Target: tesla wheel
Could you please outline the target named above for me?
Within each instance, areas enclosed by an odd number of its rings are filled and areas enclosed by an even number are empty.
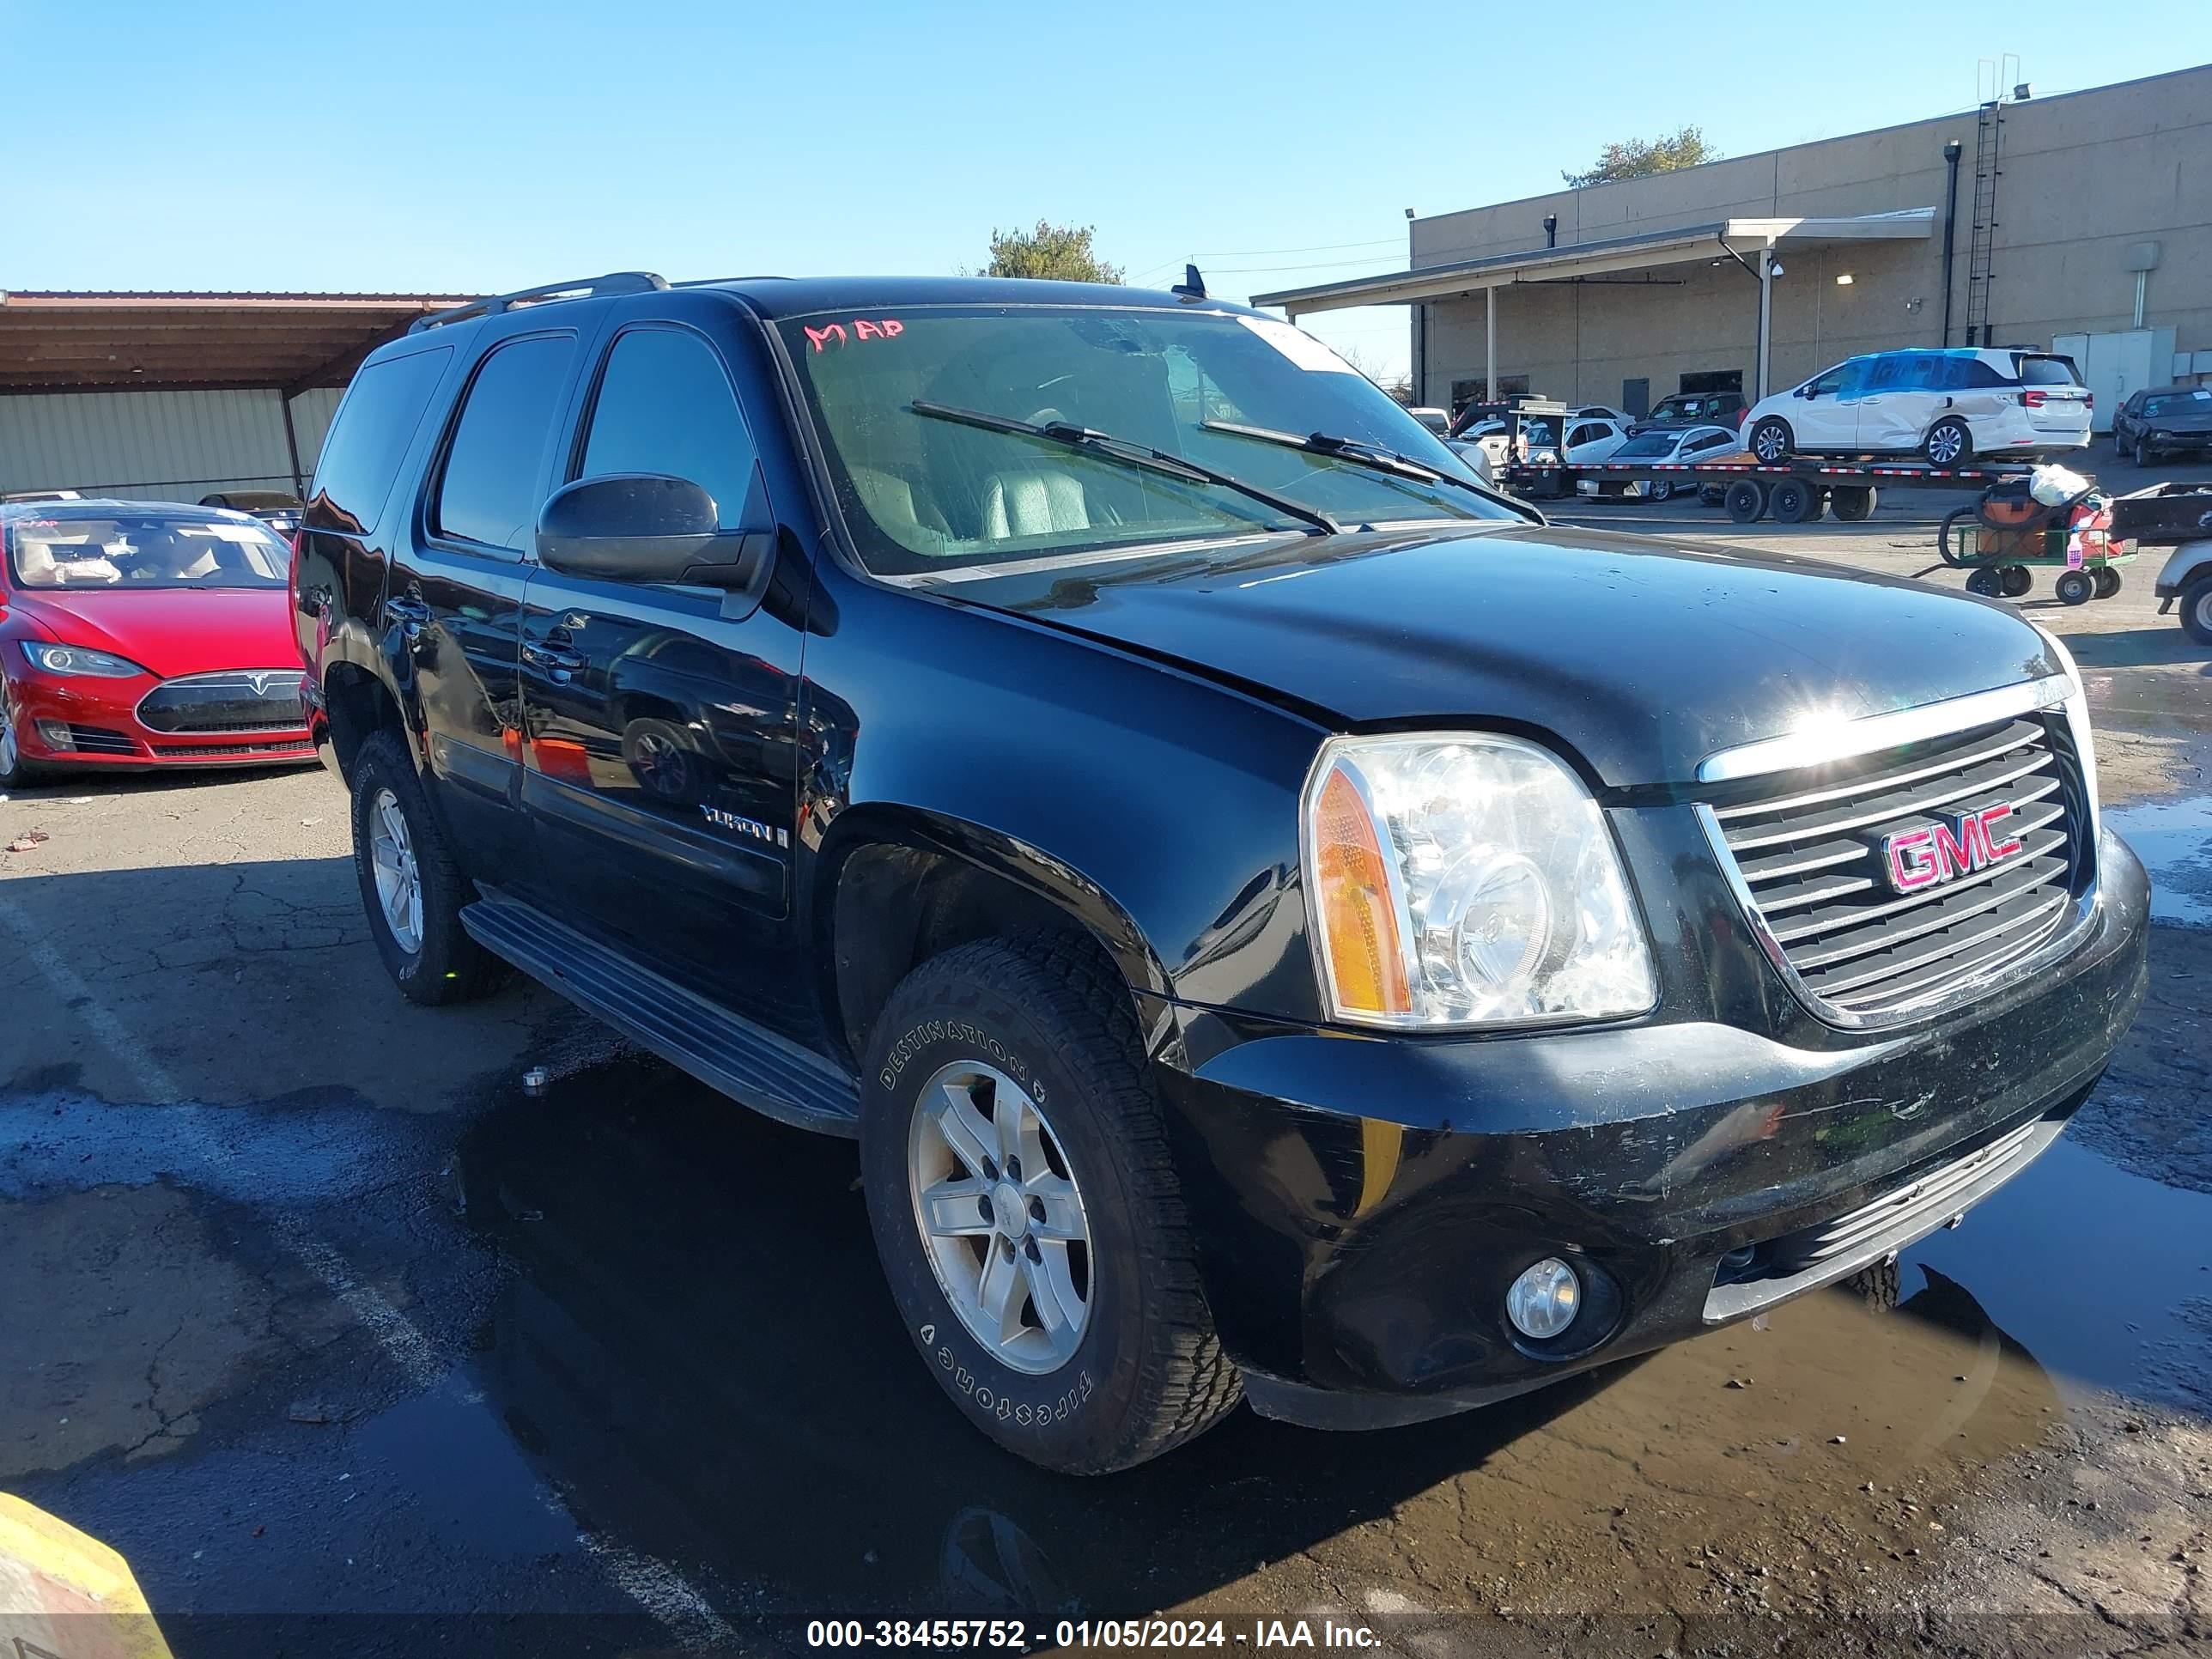
[[[2094,599],[2103,600],[2115,596],[2122,590],[2123,580],[2120,571],[2106,565],[2094,571]]]
[[[1802,479],[1786,478],[1775,483],[1769,494],[1769,508],[1775,520],[1793,525],[1808,522],[1818,518],[1821,509],[1821,492]]]
[[[505,975],[504,964],[470,938],[459,920],[459,910],[474,895],[449,853],[410,757],[398,735],[387,730],[373,733],[360,747],[353,769],[352,824],[356,868],[372,936],[389,973],[404,994],[418,1004],[434,1006],[473,1000],[494,989]]]
[[[2199,644],[2212,647],[2212,573],[2197,577],[2184,589],[2180,601],[2180,619],[2185,631]]]
[[[18,715],[12,690],[3,678],[0,678],[0,790],[22,786],[32,780],[33,764],[23,758],[18,735]]]
[[[2003,566],[2001,572],[2001,593],[2004,598],[2015,599],[2026,595],[2033,586],[2032,573],[2027,567],[2021,565]]]
[[[2054,581],[2053,591],[2056,597],[2066,605],[2079,605],[2087,602],[2094,596],[2096,586],[2090,572],[2083,569],[2071,568],[2061,573]]]
[[[1966,578],[1966,589],[1970,593],[1986,598],[1999,598],[2002,592],[2002,581],[2001,573],[1996,568],[1984,567],[1973,569]]]
[[[1000,1446],[1062,1474],[1103,1474],[1147,1461],[1206,1430],[1238,1402],[1242,1378],[1220,1346],[1200,1285],[1189,1219],[1167,1147],[1164,1121],[1124,988],[1086,943],[1042,938],[981,940],[953,949],[915,968],[896,988],[875,1027],[862,1082],[861,1167],[871,1223],[893,1299],[925,1364],[962,1414]]]
[[[1729,520],[1736,524],[1749,524],[1757,521],[1767,511],[1768,494],[1765,486],[1753,480],[1740,479],[1729,484],[1725,493],[1723,504]]]
[[[1964,422],[1955,418],[1946,418],[1931,426],[1923,441],[1921,452],[1931,465],[1947,469],[1967,464],[1974,458],[1971,434]]]
[[[1749,437],[1748,448],[1761,464],[1772,465],[1787,459],[1794,451],[1794,435],[1788,423],[1778,417],[1766,417],[1755,425]]]
[[[1877,502],[1877,492],[1872,486],[1844,486],[1832,489],[1830,496],[1831,509],[1837,520],[1850,522],[1863,521],[1871,518]]]

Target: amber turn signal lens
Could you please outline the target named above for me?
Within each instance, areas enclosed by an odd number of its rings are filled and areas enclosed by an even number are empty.
[[[1314,862],[1328,965],[1340,1012],[1397,1014],[1409,1012],[1411,1002],[1395,909],[1390,891],[1388,870],[1372,819],[1356,787],[1341,769],[1332,770],[1322,788],[1314,812]]]

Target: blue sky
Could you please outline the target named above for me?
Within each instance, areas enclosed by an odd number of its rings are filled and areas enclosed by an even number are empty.
[[[0,172],[9,210],[0,237],[0,287],[490,291],[611,268],[647,267],[674,276],[870,270],[941,272],[981,264],[991,230],[1050,218],[1095,224],[1101,250],[1137,279],[1164,285],[1195,256],[1214,291],[1235,295],[1404,265],[1406,206],[1432,213],[1547,191],[1608,141],[1694,123],[1732,155],[1943,112],[1976,101],[1978,59],[2011,52],[2039,92],[2068,91],[2212,59],[2212,3],[2145,0],[2105,10],[2042,0],[1863,1],[1759,7],[1755,28],[1720,11],[1649,0],[1358,8],[1285,0],[1246,11],[1121,0],[1113,6],[701,3],[393,7],[0,0]],[[1403,313],[1370,310],[1314,319],[1315,330],[1385,371],[1406,360]]]

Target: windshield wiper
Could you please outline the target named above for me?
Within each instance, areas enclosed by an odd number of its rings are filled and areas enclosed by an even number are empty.
[[[1036,423],[916,398],[908,406],[917,415],[989,430],[1030,437],[1079,449],[1191,483],[1204,483],[1230,489],[1309,526],[1313,534],[1341,534],[1344,528],[1329,514],[1198,462],[1104,432],[1060,421]]]
[[[1491,489],[1437,469],[1394,450],[1358,440],[1318,432],[1303,436],[1289,431],[1208,419],[1200,423],[1203,429],[1265,442],[1346,461],[1389,476],[1424,483],[1451,485],[1492,502],[1514,507]]]

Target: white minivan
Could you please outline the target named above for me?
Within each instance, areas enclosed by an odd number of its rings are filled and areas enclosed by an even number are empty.
[[[2088,446],[2092,399],[2069,358],[2056,354],[2011,349],[1901,349],[1854,357],[1788,391],[1764,398],[1751,410],[1745,423],[1748,447],[1759,461],[1771,464],[1795,454],[1917,453],[1932,465],[1946,468],[1970,464],[1977,456],[2040,457]]]

